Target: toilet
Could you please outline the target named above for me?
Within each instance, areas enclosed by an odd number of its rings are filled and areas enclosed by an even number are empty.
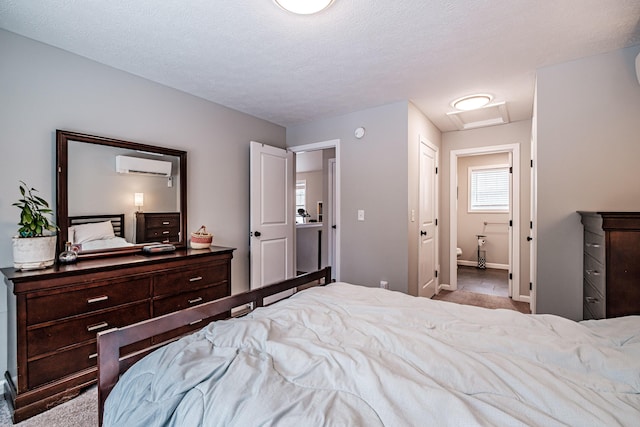
[[[456,250],[457,258],[460,258],[462,256],[462,252],[461,248],[458,247]]]

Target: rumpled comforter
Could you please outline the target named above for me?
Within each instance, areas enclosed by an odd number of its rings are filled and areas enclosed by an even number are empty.
[[[327,286],[308,289],[269,307],[261,308],[244,317],[216,322],[147,356],[124,374],[105,403],[105,426],[421,426],[640,426],[640,316],[593,321],[576,322],[552,315],[526,315],[510,310],[492,310],[414,297],[397,292],[336,282]]]

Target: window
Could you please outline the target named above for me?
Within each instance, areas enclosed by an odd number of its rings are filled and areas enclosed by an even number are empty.
[[[297,180],[296,183],[296,223],[304,223],[304,217],[298,213],[301,208],[306,214],[306,180]]]
[[[509,208],[510,190],[509,165],[494,165],[492,166],[477,166],[469,168],[469,212],[508,212]]]

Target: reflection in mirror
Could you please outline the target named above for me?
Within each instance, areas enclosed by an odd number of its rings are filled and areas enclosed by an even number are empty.
[[[139,251],[141,243],[158,242],[169,242],[183,247],[186,209],[185,179],[186,175],[186,152],[104,138],[58,131],[58,154],[59,158],[58,189],[58,222],[61,229],[61,244],[68,240],[83,254],[95,254],[126,251]]]

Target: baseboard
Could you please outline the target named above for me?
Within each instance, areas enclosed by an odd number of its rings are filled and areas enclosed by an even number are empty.
[[[509,270],[509,265],[507,264],[490,263],[486,263],[486,268]],[[477,267],[477,261],[458,260],[456,265],[475,267]]]
[[[438,288],[438,291],[443,290],[451,291],[451,286],[448,284],[440,284]]]

